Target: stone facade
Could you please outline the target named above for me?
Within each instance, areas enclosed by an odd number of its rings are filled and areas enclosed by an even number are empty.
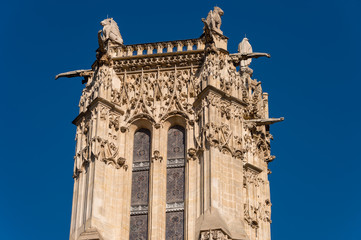
[[[134,135],[140,129],[148,129],[151,134],[149,177],[148,231],[147,238],[157,240],[165,239],[166,224],[167,160],[167,133],[172,126],[179,126],[185,129],[184,198],[184,240],[232,239],[270,240],[271,206],[268,176],[268,165],[275,157],[270,154],[270,140],[269,125],[283,120],[283,118],[268,118],[268,94],[263,92],[259,81],[252,79],[252,70],[249,66],[252,59],[270,55],[262,53],[254,53],[246,37],[239,45],[238,53],[230,54],[227,50],[227,38],[220,29],[223,11],[216,6],[203,21],[204,31],[200,38],[176,41],[129,45],[125,45],[114,19],[102,20],[103,31],[98,32],[99,46],[96,60],[90,70],[79,70],[60,74],[55,78],[81,76],[86,84],[79,102],[80,111],[73,123],[77,126],[76,137],[76,153],[74,159],[74,188],[70,235],[70,240],[87,239],[129,239],[131,207]]]

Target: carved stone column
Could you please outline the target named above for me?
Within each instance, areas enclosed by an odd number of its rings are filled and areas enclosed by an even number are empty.
[[[166,139],[166,132],[161,128],[153,128],[152,155],[151,180],[151,185],[150,200],[151,204],[150,219],[151,226],[150,227],[150,234],[149,232],[150,239],[165,239],[165,211],[166,207],[165,203],[166,183],[166,148],[164,142]]]

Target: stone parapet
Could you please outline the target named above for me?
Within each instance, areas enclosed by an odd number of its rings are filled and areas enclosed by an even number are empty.
[[[140,44],[122,45],[114,44],[109,42],[109,48],[108,53],[114,58],[119,58],[130,57],[154,55],[154,54],[161,55],[172,53],[186,52],[191,51],[200,50],[204,50],[205,46],[205,40],[202,38],[196,38],[198,39],[177,40],[173,41],[169,41],[149,43]]]

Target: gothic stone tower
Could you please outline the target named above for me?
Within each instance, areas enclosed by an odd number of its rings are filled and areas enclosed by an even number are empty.
[[[203,21],[204,25],[203,34],[196,39],[129,45],[124,45],[117,25],[112,18],[101,21],[103,30],[98,33],[99,47],[96,60],[90,70],[79,70],[60,74],[55,78],[81,76],[86,84],[80,100],[80,112],[73,122],[77,126],[76,137],[76,153],[74,159],[74,185],[70,240],[88,239],[119,240],[162,240],[167,239],[207,240],[215,239],[270,240],[271,206],[267,164],[275,158],[270,155],[270,140],[269,125],[283,120],[283,118],[268,118],[268,94],[263,92],[259,81],[252,79],[252,71],[249,67],[252,59],[270,55],[263,53],[254,53],[246,37],[239,45],[238,53],[230,54],[227,50],[227,39],[220,29],[223,11],[216,6]]]

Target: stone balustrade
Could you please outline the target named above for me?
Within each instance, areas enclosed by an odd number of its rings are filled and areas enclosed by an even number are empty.
[[[138,44],[118,46],[113,46],[108,49],[112,57],[123,57],[138,56],[145,55],[160,54],[164,54],[178,52],[191,51],[200,50],[204,50],[205,46],[204,39],[197,38],[199,39],[178,40],[176,41],[161,42]]]

